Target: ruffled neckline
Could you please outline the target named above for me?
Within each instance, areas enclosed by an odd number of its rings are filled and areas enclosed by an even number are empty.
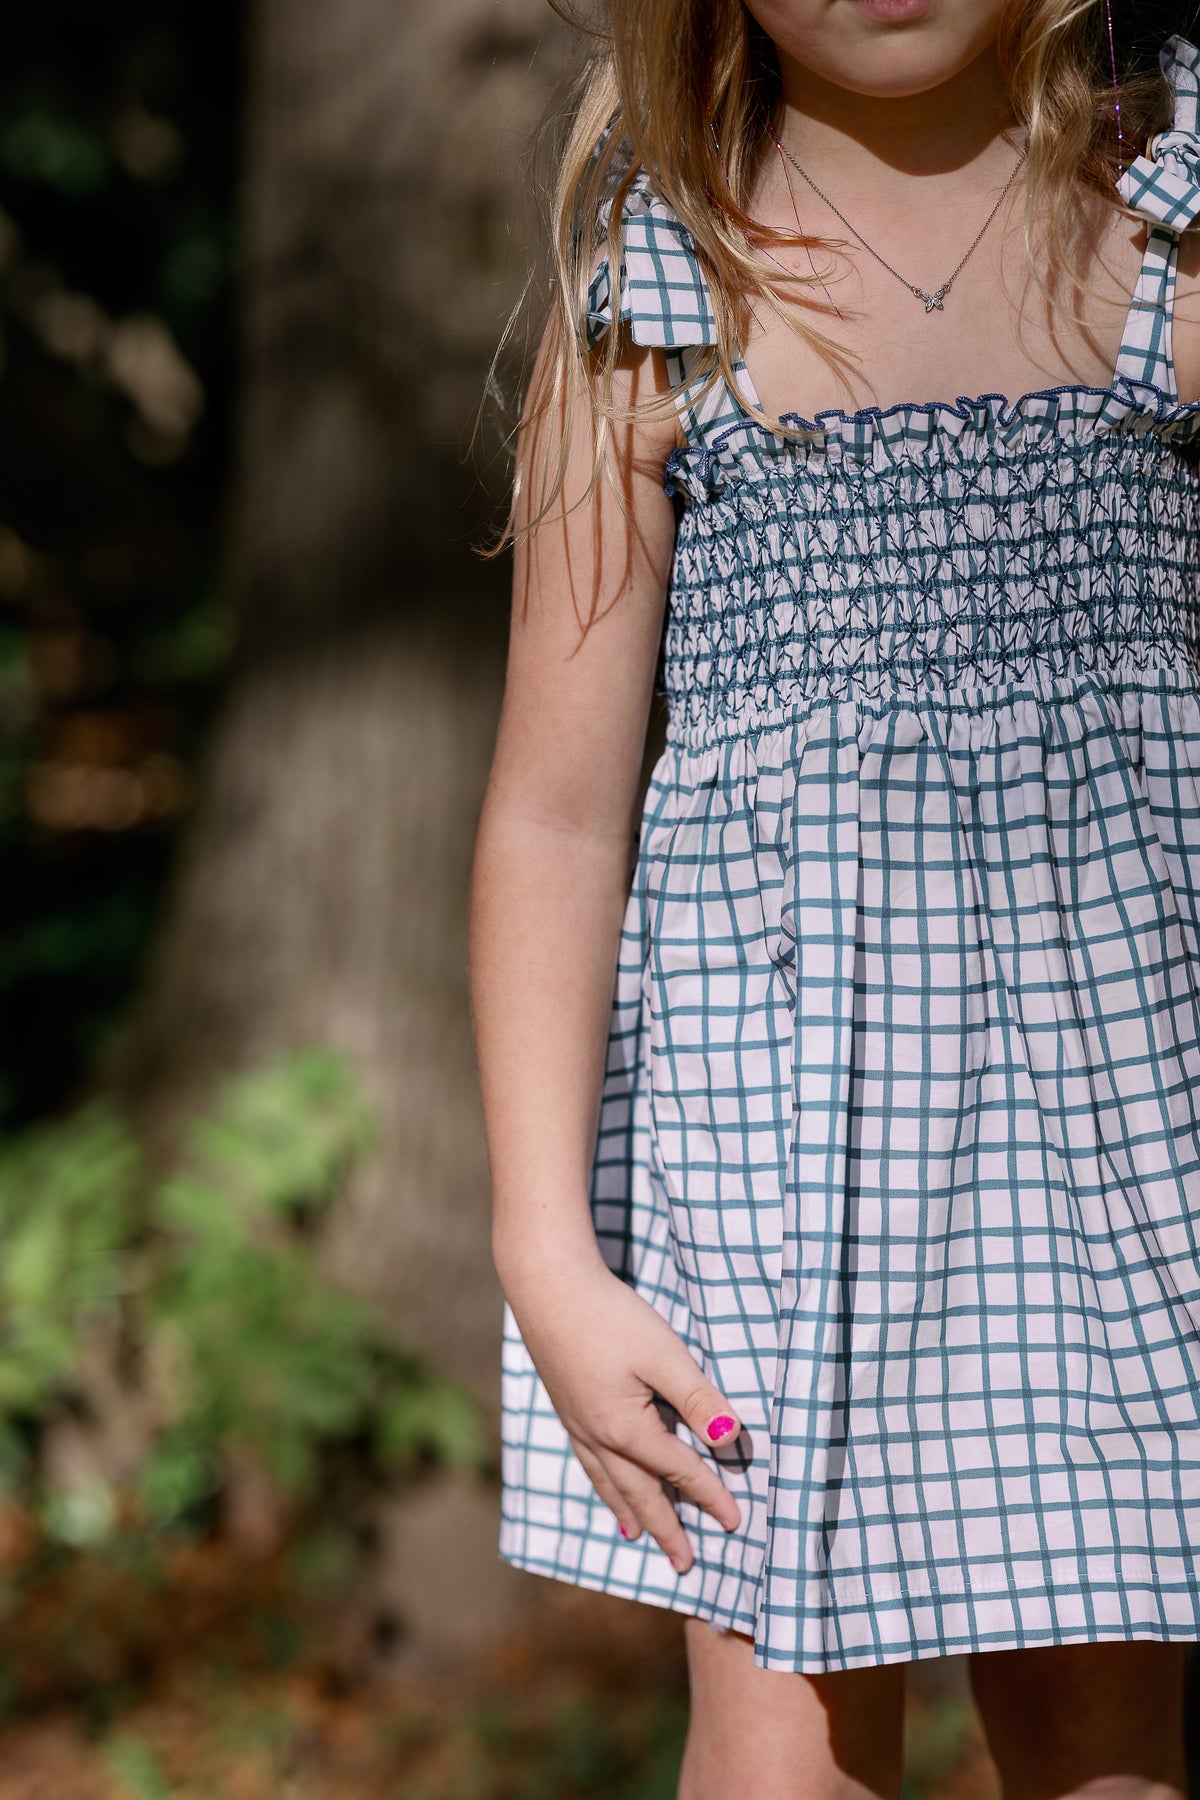
[[[1185,403],[1156,385],[1117,375],[1108,387],[1066,383],[1010,397],[995,392],[951,401],[901,402],[887,408],[823,409],[811,419],[791,411],[780,418],[803,435],[785,439],[746,414],[707,441],[672,450],[664,465],[664,488],[700,501],[711,500],[730,486],[810,467],[847,463],[882,469],[934,458],[963,461],[1000,460],[1057,447],[1063,450],[1102,439],[1156,438],[1172,448],[1191,443],[1200,431],[1200,400]]]

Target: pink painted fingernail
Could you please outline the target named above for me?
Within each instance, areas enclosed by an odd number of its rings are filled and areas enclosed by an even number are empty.
[[[620,1534],[627,1539],[629,1535],[623,1524],[619,1524]]]
[[[709,1421],[706,1430],[711,1440],[717,1440],[726,1436],[735,1428],[736,1420],[727,1415],[718,1415]]]

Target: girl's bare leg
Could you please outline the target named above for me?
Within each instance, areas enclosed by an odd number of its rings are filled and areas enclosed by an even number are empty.
[[[754,1667],[752,1638],[739,1633],[720,1633],[702,1618],[687,1618],[684,1627],[688,1659],[691,1711],[677,1800],[820,1800],[898,1800],[902,1772],[905,1663],[812,1675]]]
[[[968,1661],[971,1684],[993,1757],[1001,1776],[1004,1800],[1181,1800],[1185,1791],[1184,1744],[1184,1644],[1132,1641],[973,1653]]]

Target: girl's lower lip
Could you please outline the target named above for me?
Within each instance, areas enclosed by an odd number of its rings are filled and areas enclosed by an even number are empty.
[[[918,18],[928,11],[935,0],[852,0],[868,16],[883,23],[903,23]]]

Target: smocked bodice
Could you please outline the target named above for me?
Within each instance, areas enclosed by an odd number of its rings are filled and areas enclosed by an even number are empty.
[[[999,398],[963,403],[929,426],[928,409],[830,424],[815,440],[732,473],[705,453],[678,453],[666,474],[682,496],[663,650],[663,680],[671,741],[692,748],[783,722],[803,707],[839,699],[915,704],[960,689],[1093,670],[1115,677],[1152,668],[1185,668],[1200,680],[1200,477],[1191,448],[1200,432],[1200,407],[1163,408],[1149,389],[1118,424],[1101,429],[1103,394],[1083,389],[1058,394],[1052,408],[1007,410]]]
[[[1117,184],[1127,205],[1152,227],[1111,387],[1058,386],[1009,401],[1000,395],[788,418],[799,438],[770,433],[747,413],[740,394],[723,385],[700,394],[693,353],[715,338],[715,312],[689,233],[641,173],[624,199],[619,280],[603,262],[592,284],[588,319],[593,339],[617,315],[629,321],[635,341],[663,346],[675,380],[688,443],[667,460],[664,485],[678,500],[678,521],[661,667],[670,742],[693,749],[777,725],[818,704],[851,698],[873,709],[1088,671],[1120,679],[1163,670],[1171,680],[1200,680],[1200,405],[1178,402],[1171,349],[1171,320],[1179,231],[1200,214],[1200,51],[1174,37],[1160,59],[1175,96],[1175,118]],[[743,361],[735,369],[742,395],[757,400]]]

